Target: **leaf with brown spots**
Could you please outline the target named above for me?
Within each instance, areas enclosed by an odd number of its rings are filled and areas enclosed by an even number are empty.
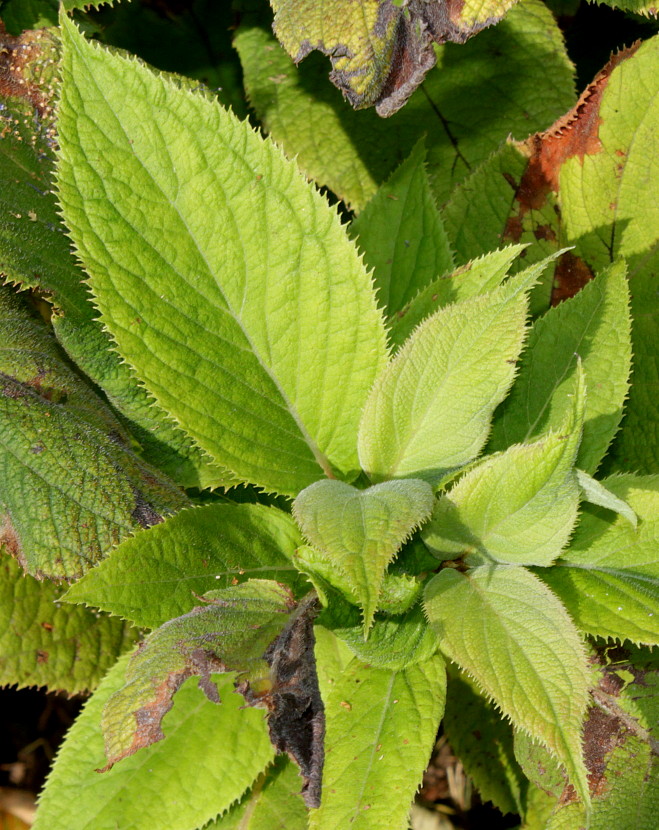
[[[69,366],[46,327],[9,288],[0,289],[0,502],[8,516],[4,526],[15,556],[30,574],[66,580],[80,575],[107,554],[112,547],[139,529],[161,521],[163,516],[187,505],[187,499],[173,484],[133,453],[128,432],[108,407]]]

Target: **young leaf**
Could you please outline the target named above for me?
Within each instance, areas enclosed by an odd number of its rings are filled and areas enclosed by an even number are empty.
[[[375,104],[378,114],[387,117],[402,107],[436,61],[432,42],[454,41],[461,43],[484,28],[499,20],[518,0],[492,0],[440,9],[437,4],[426,3],[410,6],[404,11],[389,0],[360,0],[359,5],[346,0],[332,0],[330,5],[319,6],[309,0],[271,0],[275,16],[273,28],[283,46],[295,61],[299,62],[315,48],[330,56],[333,67],[329,77],[356,109]]]
[[[584,802],[589,798],[580,737],[582,723],[586,707],[589,676],[584,649],[578,633],[563,606],[541,582],[524,568],[511,566],[483,566],[465,575],[453,569],[444,569],[431,580],[426,588],[425,607],[428,618],[437,635],[439,648],[467,672],[516,727],[547,746],[565,767],[571,782]]]
[[[576,470],[577,481],[579,485],[582,500],[615,512],[624,517],[631,523],[635,529],[637,526],[637,519],[636,515],[629,505],[623,500],[617,497],[600,482],[581,470]]]
[[[248,504],[213,504],[200,508],[182,511],[146,532],[126,540],[102,563],[69,589],[65,601],[82,603],[103,609],[145,627],[154,628],[191,610],[196,605],[195,596],[216,588],[227,588],[251,578],[273,579],[302,591],[306,581],[297,572],[290,558],[302,540],[298,530],[290,516],[274,508]]]
[[[306,830],[308,825],[306,808],[303,800],[299,794],[300,784],[298,772],[293,763],[286,757],[278,756],[271,767],[261,774],[249,791],[223,815],[204,827],[204,830]]]
[[[638,528],[622,515],[613,518],[609,510],[586,507],[571,544],[553,568],[538,572],[565,604],[579,629],[593,635],[620,640],[627,638],[637,643],[659,644],[659,476],[636,476],[630,474],[608,478],[604,482],[606,488],[629,505],[638,518]]]
[[[618,428],[629,385],[628,379],[631,361],[631,338],[625,262],[619,262],[606,269],[574,297],[551,309],[533,325],[515,384],[494,422],[489,447],[495,451],[534,438],[550,429],[557,429],[563,421],[571,400],[565,392],[573,387],[580,357],[588,390],[585,408],[584,432],[576,464],[590,474],[596,470]]]
[[[64,215],[86,269],[104,321],[116,339],[120,351],[158,401],[215,460],[244,479],[285,494],[294,494],[333,469],[349,477],[358,469],[355,445],[358,418],[367,393],[385,358],[384,330],[365,268],[341,228],[337,216],[274,147],[202,94],[195,94],[131,61],[87,43],[72,23],[62,17],[64,46],[62,95],[59,112],[60,152],[57,182]],[[104,196],[98,200],[98,183],[102,180]]]
[[[172,706],[172,696],[189,676],[200,675],[199,686],[211,701],[220,703],[219,695],[210,678],[211,672],[238,671],[259,682],[268,677],[269,667],[262,656],[283,630],[293,606],[291,594],[273,581],[249,580],[238,587],[208,592],[209,606],[196,608],[188,614],[170,621],[150,634],[134,654],[126,671],[126,684],[108,698],[103,711],[102,723],[109,768],[118,761],[164,738],[161,728],[162,719]]]
[[[466,463],[478,455],[487,437],[492,412],[505,396],[513,380],[515,364],[523,343],[527,305],[526,291],[532,281],[524,277],[511,280],[505,285],[485,295],[441,309],[419,326],[378,378],[367,400],[359,431],[359,454],[362,467],[373,481],[406,477],[423,478],[432,484],[438,482],[445,473]]]
[[[320,809],[310,815],[310,830],[340,830],[349,827],[359,830],[402,830],[407,827],[407,817],[411,802],[431,753],[444,706],[446,683],[444,661],[437,655],[426,661],[397,671],[369,667],[353,660],[332,686],[325,705],[328,714],[325,767],[323,777],[323,798]]]
[[[76,694],[93,689],[120,655],[135,642],[136,632],[124,622],[80,608],[74,608],[60,605],[61,589],[47,581],[39,581],[25,574],[7,549],[0,545],[0,686],[34,687],[45,686],[50,690]]]
[[[365,263],[373,269],[373,276],[379,302],[389,321],[410,302],[418,292],[434,279],[451,271],[453,267],[452,253],[431,190],[425,162],[427,153],[421,140],[407,159],[382,186],[351,225],[350,233],[364,253]]]
[[[218,707],[206,699],[193,682],[186,683],[177,694],[175,704],[164,720],[165,740],[133,756],[100,776],[95,770],[104,764],[103,740],[100,723],[101,713],[108,698],[124,684],[126,659],[122,658],[108,674],[76,720],[59,752],[38,806],[35,830],[71,830],[73,808],[77,826],[105,830],[129,826],[137,830],[185,830],[201,826],[234,803],[272,760],[273,754],[262,712],[242,708],[242,697],[232,692],[234,678],[225,675],[214,678],[224,702]]]
[[[304,534],[311,543],[333,561],[340,574],[338,588],[346,578],[352,583],[352,592],[348,598],[356,598],[363,611],[365,634],[371,627],[386,569],[403,543],[421,523],[430,516],[434,500],[432,489],[425,481],[410,479],[404,481],[386,482],[361,491],[343,482],[326,480],[315,483],[298,495],[293,506],[293,513]]]
[[[491,560],[513,564],[548,566],[556,559],[568,541],[577,518],[579,491],[574,465],[582,431],[584,400],[583,375],[579,372],[577,378],[579,385],[569,414],[561,429],[532,444],[516,445],[501,454],[490,456],[467,472],[449,492],[441,496],[435,507],[432,518],[422,531],[424,543],[432,551],[451,559],[466,555],[476,561]]]
[[[504,813],[521,813],[528,784],[514,756],[512,729],[491,704],[482,697],[467,676],[462,674],[449,677],[447,689],[446,708],[442,724],[444,732],[453,750],[459,757],[468,775],[474,782],[483,801],[491,801]]]
[[[149,527],[188,503],[187,498],[166,478],[133,454],[129,436],[110,409],[69,366],[43,323],[29,314],[26,307],[8,288],[0,289],[0,499],[13,551],[27,572],[59,579],[77,577],[106,555],[112,547],[141,527]]]
[[[525,249],[520,245],[493,251],[457,269],[453,273],[440,276],[418,292],[413,299],[398,311],[390,321],[390,341],[397,347],[402,345],[421,322],[440,308],[486,293],[495,289],[503,282],[513,261]]]

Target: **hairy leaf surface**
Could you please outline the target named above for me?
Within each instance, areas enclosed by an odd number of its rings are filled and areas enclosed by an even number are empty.
[[[355,437],[363,401],[385,357],[384,330],[366,271],[341,228],[337,216],[275,148],[204,95],[191,92],[131,61],[87,43],[68,20],[62,19],[65,48],[59,124],[61,147],[57,180],[64,215],[85,266],[104,321],[111,330],[121,352],[156,398],[215,460],[244,479],[285,494],[293,494],[334,468],[347,477],[357,472]],[[96,199],[100,182],[105,196]]]
[[[444,707],[446,682],[444,661],[439,655],[400,671],[372,668],[354,659],[332,685],[326,704],[328,714],[325,768],[323,778],[323,799],[320,809],[311,813],[310,830],[338,830],[349,827],[359,830],[380,830],[385,827],[395,830],[406,828],[410,805],[430,756]]]
[[[127,659],[121,659],[108,674],[77,719],[60,750],[39,803],[34,830],[71,830],[72,808],[74,804],[76,827],[80,830],[114,830],[118,827],[130,827],[134,830],[195,830],[227,808],[248,789],[274,757],[262,712],[243,708],[241,696],[233,693],[233,677],[224,675],[214,678],[223,700],[222,707],[210,702],[193,682],[186,683],[179,691],[173,708],[164,721],[165,740],[131,757],[100,776],[96,770],[104,764],[103,740],[100,723],[101,713],[109,697],[123,685]],[[200,746],[204,753],[204,764],[199,762]]]
[[[492,412],[505,396],[513,380],[515,363],[523,343],[527,305],[526,291],[534,279],[518,278],[487,294],[439,310],[418,327],[377,379],[365,406],[359,433],[359,453],[362,466],[373,481],[407,477],[422,478],[434,485],[447,472],[464,464],[476,457],[486,440]]]
[[[200,508],[182,511],[148,532],[126,540],[106,560],[71,587],[65,601],[84,603],[110,612],[145,627],[154,628],[191,610],[196,604],[195,596],[213,589],[227,588],[251,578],[270,579],[301,589],[306,582],[296,571],[290,559],[302,539],[291,517],[277,509],[256,505],[213,504]]]
[[[553,568],[538,572],[565,604],[578,627],[589,634],[621,640],[627,638],[638,643],[659,644],[659,477],[626,475],[609,477],[603,483],[612,493],[625,501],[639,518],[637,528],[626,517],[595,507],[585,509],[570,546]]]
[[[563,606],[541,581],[522,567],[483,566],[465,575],[453,569],[443,569],[426,587],[425,609],[430,622],[437,634],[440,649],[466,671],[483,691],[517,727],[548,747],[566,768],[570,780],[583,800],[589,799],[580,737],[582,723],[586,708],[589,677],[584,649],[578,633]]]

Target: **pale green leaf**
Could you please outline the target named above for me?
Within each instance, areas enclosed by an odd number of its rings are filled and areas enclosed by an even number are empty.
[[[23,572],[7,548],[0,547],[0,686],[45,686],[50,690],[76,694],[93,689],[112,665],[118,656],[135,642],[136,632],[124,622],[94,613],[86,609],[69,607],[60,603],[61,589],[49,581],[39,581]],[[0,527],[0,538],[4,531]]]
[[[577,519],[580,492],[574,465],[582,430],[584,401],[583,375],[578,373],[578,390],[572,401],[572,409],[559,431],[553,432],[532,444],[515,445],[503,453],[487,457],[468,471],[448,493],[442,494],[434,509],[431,521],[423,528],[422,537],[428,549],[445,559],[467,556],[469,561],[481,562],[485,559],[514,564],[549,566],[556,559],[567,543]]]
[[[331,559],[339,573],[339,589],[344,586],[346,577],[352,584],[352,598],[357,600],[363,611],[365,633],[371,627],[386,569],[404,542],[420,524],[430,516],[434,499],[432,489],[425,481],[409,479],[404,481],[392,481],[359,490],[343,482],[328,480],[319,481],[302,491],[294,502],[293,513],[304,534],[314,547]]]
[[[620,640],[627,638],[638,643],[659,644],[659,478],[655,476],[636,476],[629,474],[604,479],[606,489],[628,504],[638,518],[637,529],[622,514],[616,517],[608,510],[586,507],[571,544],[553,568],[538,572],[565,604],[579,629],[593,635]]]
[[[621,9],[625,11],[650,17],[656,17],[658,12],[656,4],[651,0],[606,0],[606,5]]]
[[[582,723],[586,708],[589,676],[585,652],[579,635],[563,606],[542,582],[523,568],[511,566],[484,566],[465,575],[453,569],[443,569],[427,586],[425,606],[429,621],[436,632],[440,649],[470,675],[484,694],[494,702],[516,727],[547,746],[566,768],[570,779],[582,800],[588,801],[588,790],[580,737]]]
[[[318,54],[310,54],[297,68],[272,35],[270,18],[244,14],[235,41],[241,59],[248,98],[265,128],[309,177],[326,186],[359,211],[401,160],[409,155],[417,141],[425,135],[428,152],[428,168],[438,202],[443,204],[454,186],[483,161],[511,134],[520,139],[534,131],[545,129],[575,102],[573,72],[558,26],[544,4],[535,0],[523,0],[496,26],[485,31],[463,45],[446,44],[437,48],[438,66],[427,75],[422,88],[415,93],[403,109],[385,121],[370,110],[354,112],[327,79],[327,60]],[[465,262],[501,245],[501,237],[461,261]],[[504,204],[510,204],[510,188],[504,180]]]
[[[350,233],[364,253],[365,262],[373,271],[373,278],[379,302],[389,322],[425,287],[436,278],[453,270],[452,254],[431,190],[425,163],[426,155],[424,144],[420,141],[409,156],[382,186],[351,225]]]
[[[134,62],[87,43],[68,20],[64,19],[63,89],[59,112],[60,151],[58,185],[65,218],[87,271],[104,322],[112,332],[122,353],[157,400],[216,461],[246,480],[292,495],[335,467],[342,475],[353,476],[358,467],[355,445],[358,418],[367,393],[385,357],[384,330],[367,273],[335,214],[277,150],[203,94],[194,94]],[[104,198],[98,200],[98,182],[103,182]]]
[[[132,452],[130,436],[103,400],[72,370],[42,321],[29,313],[27,307],[7,288],[0,288],[0,511],[16,555],[26,571],[36,575],[70,579],[80,575],[105,556],[117,544],[137,530],[160,522],[163,516],[187,505],[188,500],[171,482]]]
[[[504,813],[521,813],[528,785],[516,760],[513,749],[513,734],[510,725],[501,717],[492,704],[481,696],[470,679],[462,673],[455,676],[449,676],[445,711],[442,727],[453,752],[458,756],[468,775],[474,782],[483,801],[490,801]]]
[[[221,702],[210,678],[211,672],[238,671],[260,681],[269,676],[269,666],[263,657],[268,647],[284,629],[294,605],[290,593],[275,582],[264,580],[249,580],[236,587],[210,592],[206,595],[208,604],[170,621],[150,634],[133,655],[126,671],[126,683],[108,699],[103,710],[102,725],[109,767],[126,757],[164,738],[161,728],[162,719],[172,706],[172,697],[186,679],[195,675],[201,675],[200,686],[210,699],[217,703]]]
[[[388,116],[402,107],[436,61],[432,41],[439,43],[450,41],[461,43],[482,29],[497,22],[518,0],[470,0],[443,10],[426,3],[412,5],[403,10],[389,0],[322,0],[270,0],[275,13],[274,30],[287,51],[297,63],[316,48],[331,57],[332,69],[330,78],[355,108],[375,105],[379,115]]]
[[[379,376],[367,400],[359,430],[359,454],[362,466],[372,480],[413,477],[436,483],[449,471],[465,464],[477,456],[486,440],[493,411],[505,396],[514,378],[515,364],[523,343],[527,308],[526,291],[533,280],[522,276],[485,295],[440,309],[418,327]]]
[[[637,519],[636,515],[629,505],[610,491],[600,482],[581,470],[576,470],[577,481],[581,492],[581,498],[589,503],[600,506],[615,512],[624,517],[636,528],[637,524]]]
[[[204,827],[204,830],[306,830],[308,824],[306,807],[300,793],[300,778],[295,766],[286,756],[278,756],[271,767],[259,777],[249,791],[223,815]]]
[[[580,359],[585,376],[588,392],[585,408],[584,433],[576,464],[590,474],[597,469],[619,425],[628,388],[631,359],[631,344],[628,290],[624,262],[619,262],[606,269],[574,297],[551,309],[533,325],[515,384],[494,422],[489,447],[495,451],[534,438],[550,429],[557,429],[564,420]]]
[[[303,540],[290,516],[274,508],[248,504],[213,504],[200,508],[182,511],[147,532],[126,540],[107,559],[71,587],[66,596],[67,602],[81,602],[110,612],[141,626],[153,628],[192,609],[197,604],[195,597],[212,589],[225,588],[251,578],[273,579],[302,591],[306,581],[297,572],[291,560],[296,547]]]
[[[215,677],[223,701],[220,707],[206,699],[193,680],[186,683],[177,694],[174,706],[164,720],[165,740],[125,760],[106,773],[95,772],[104,764],[103,740],[100,723],[101,713],[107,699],[124,684],[126,660],[122,659],[110,672],[90,699],[68,734],[60,750],[40,800],[34,830],[72,830],[72,820],[77,830],[115,830],[119,827],[134,830],[195,830],[226,809],[247,790],[274,756],[262,712],[242,708],[243,699],[232,691],[232,676]]]
[[[391,329],[389,334],[391,342],[397,347],[403,344],[422,320],[441,308],[456,302],[463,301],[495,289],[503,282],[513,261],[524,251],[524,246],[519,245],[493,251],[458,268],[453,273],[440,276],[416,294],[413,299],[398,311],[390,322]]]
[[[354,660],[336,680],[326,701],[327,724],[322,807],[311,813],[310,830],[343,830],[348,827],[358,830],[405,830],[411,803],[431,754],[444,706],[446,683],[444,661],[438,656],[397,672],[366,666]]]

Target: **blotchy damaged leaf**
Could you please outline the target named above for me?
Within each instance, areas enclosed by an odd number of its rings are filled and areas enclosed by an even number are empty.
[[[105,610],[145,627],[154,628],[191,610],[196,605],[195,596],[213,589],[226,588],[251,578],[272,579],[298,590],[308,590],[308,584],[297,572],[290,558],[302,539],[292,517],[274,508],[248,504],[213,504],[204,507],[182,511],[146,532],[126,540],[108,558],[71,587],[65,601],[80,602]]]
[[[366,271],[335,214],[274,147],[203,94],[195,94],[131,61],[87,43],[70,21],[61,18],[65,48],[59,123],[61,149],[58,174],[59,193],[65,217],[87,271],[104,321],[110,329],[122,353],[157,400],[215,460],[244,479],[285,494],[294,494],[333,469],[348,477],[358,470],[355,442],[358,418],[368,390],[385,359],[385,333]]]
[[[124,684],[127,659],[121,659],[105,678],[74,724],[60,750],[41,797],[34,830],[71,830],[74,807],[76,830],[113,830],[130,827],[134,830],[188,830],[200,827],[233,804],[247,789],[274,757],[261,711],[244,709],[242,697],[233,693],[233,676],[213,677],[222,697],[222,707],[209,702],[193,681],[184,684],[163,724],[166,739],[127,759],[102,775],[94,771],[104,764],[103,738],[100,724],[102,711],[109,697]],[[202,747],[204,762],[199,762]]]
[[[330,78],[355,108],[375,105],[379,115],[390,116],[404,104],[436,61],[432,42],[443,43],[450,40],[461,43],[483,28],[498,21],[518,0],[468,0],[461,2],[434,0],[410,0],[404,10],[390,0],[322,0],[270,0],[275,13],[274,29],[281,42],[297,63],[313,49],[318,49],[330,56],[333,68]]]
[[[330,558],[340,573],[337,588],[343,588],[346,577],[352,586],[352,593],[346,598],[352,601],[356,598],[363,611],[365,634],[370,629],[377,606],[385,571],[402,545],[417,527],[430,516],[434,499],[432,489],[425,481],[410,479],[404,481],[392,481],[360,490],[342,482],[326,480],[315,483],[298,495],[293,506],[293,513],[304,534],[312,544]],[[331,572],[325,577],[331,581]]]
[[[510,394],[497,414],[489,444],[489,449],[498,450],[519,442],[525,442],[551,429],[557,429],[565,417],[566,409],[571,406],[569,393],[573,388],[580,358],[588,391],[585,407],[583,437],[576,463],[579,468],[591,473],[596,470],[618,428],[629,385],[628,379],[631,361],[631,324],[629,312],[629,295],[624,262],[618,262],[603,271],[574,297],[551,309],[533,325],[517,379]]]
[[[28,572],[60,579],[77,577],[98,561],[115,545],[138,529],[160,522],[163,516],[187,505],[187,498],[167,479],[136,456],[129,447],[129,437],[107,405],[69,368],[42,322],[31,317],[18,298],[7,288],[0,290],[0,498],[7,527],[11,529],[15,554]]]
[[[427,586],[425,606],[429,621],[437,633],[439,648],[468,673],[516,727],[547,746],[566,768],[570,780],[583,800],[588,802],[588,789],[580,739],[582,723],[586,708],[589,677],[584,649],[578,633],[563,606],[541,582],[524,568],[511,566],[483,566],[464,575],[453,569],[443,569]]]
[[[267,649],[283,630],[294,604],[290,593],[273,581],[249,580],[238,587],[209,592],[209,605],[196,608],[188,614],[170,621],[149,635],[134,654],[126,672],[126,684],[109,698],[104,708],[102,722],[109,768],[118,761],[164,738],[161,726],[162,719],[171,707],[173,695],[188,677],[200,675],[200,687],[211,701],[220,702],[218,694],[210,679],[211,672],[238,671],[257,681],[267,680],[269,668],[263,657]]]
[[[532,444],[515,445],[503,453],[488,457],[468,471],[448,493],[441,496],[434,509],[432,520],[422,529],[423,539],[429,549],[446,559],[466,556],[468,562],[496,561],[517,564],[548,566],[556,559],[568,541],[577,518],[580,491],[574,466],[582,431],[585,398],[582,372],[578,371],[578,387],[571,403],[572,410],[559,430]]]
[[[466,463],[478,455],[487,437],[492,412],[505,396],[513,380],[515,363],[523,343],[527,305],[526,292],[534,280],[520,277],[485,295],[440,309],[417,328],[377,379],[364,408],[359,435],[359,454],[362,466],[373,481],[407,477],[422,478],[434,485],[449,471]]]
[[[444,707],[446,684],[446,672],[443,659],[437,655],[428,660],[399,671],[373,668],[353,660],[335,682],[326,701],[328,715],[325,768],[323,778],[323,798],[320,809],[310,815],[310,830],[343,830],[348,827],[358,830],[402,830],[407,827],[409,807],[431,753]]]
[[[608,510],[592,507],[585,508],[571,544],[553,568],[538,572],[565,604],[579,629],[593,635],[620,640],[627,638],[637,643],[659,644],[659,477],[626,474],[605,479],[603,483],[607,489],[627,503],[638,517],[638,528],[622,515],[616,517]]]
[[[93,689],[116,660],[117,656],[135,643],[136,633],[128,624],[103,614],[97,615],[86,609],[69,607],[60,603],[61,589],[48,581],[40,582],[24,573],[6,548],[0,547],[0,686],[44,686],[51,690],[75,694]],[[0,527],[0,540],[4,530]]]

